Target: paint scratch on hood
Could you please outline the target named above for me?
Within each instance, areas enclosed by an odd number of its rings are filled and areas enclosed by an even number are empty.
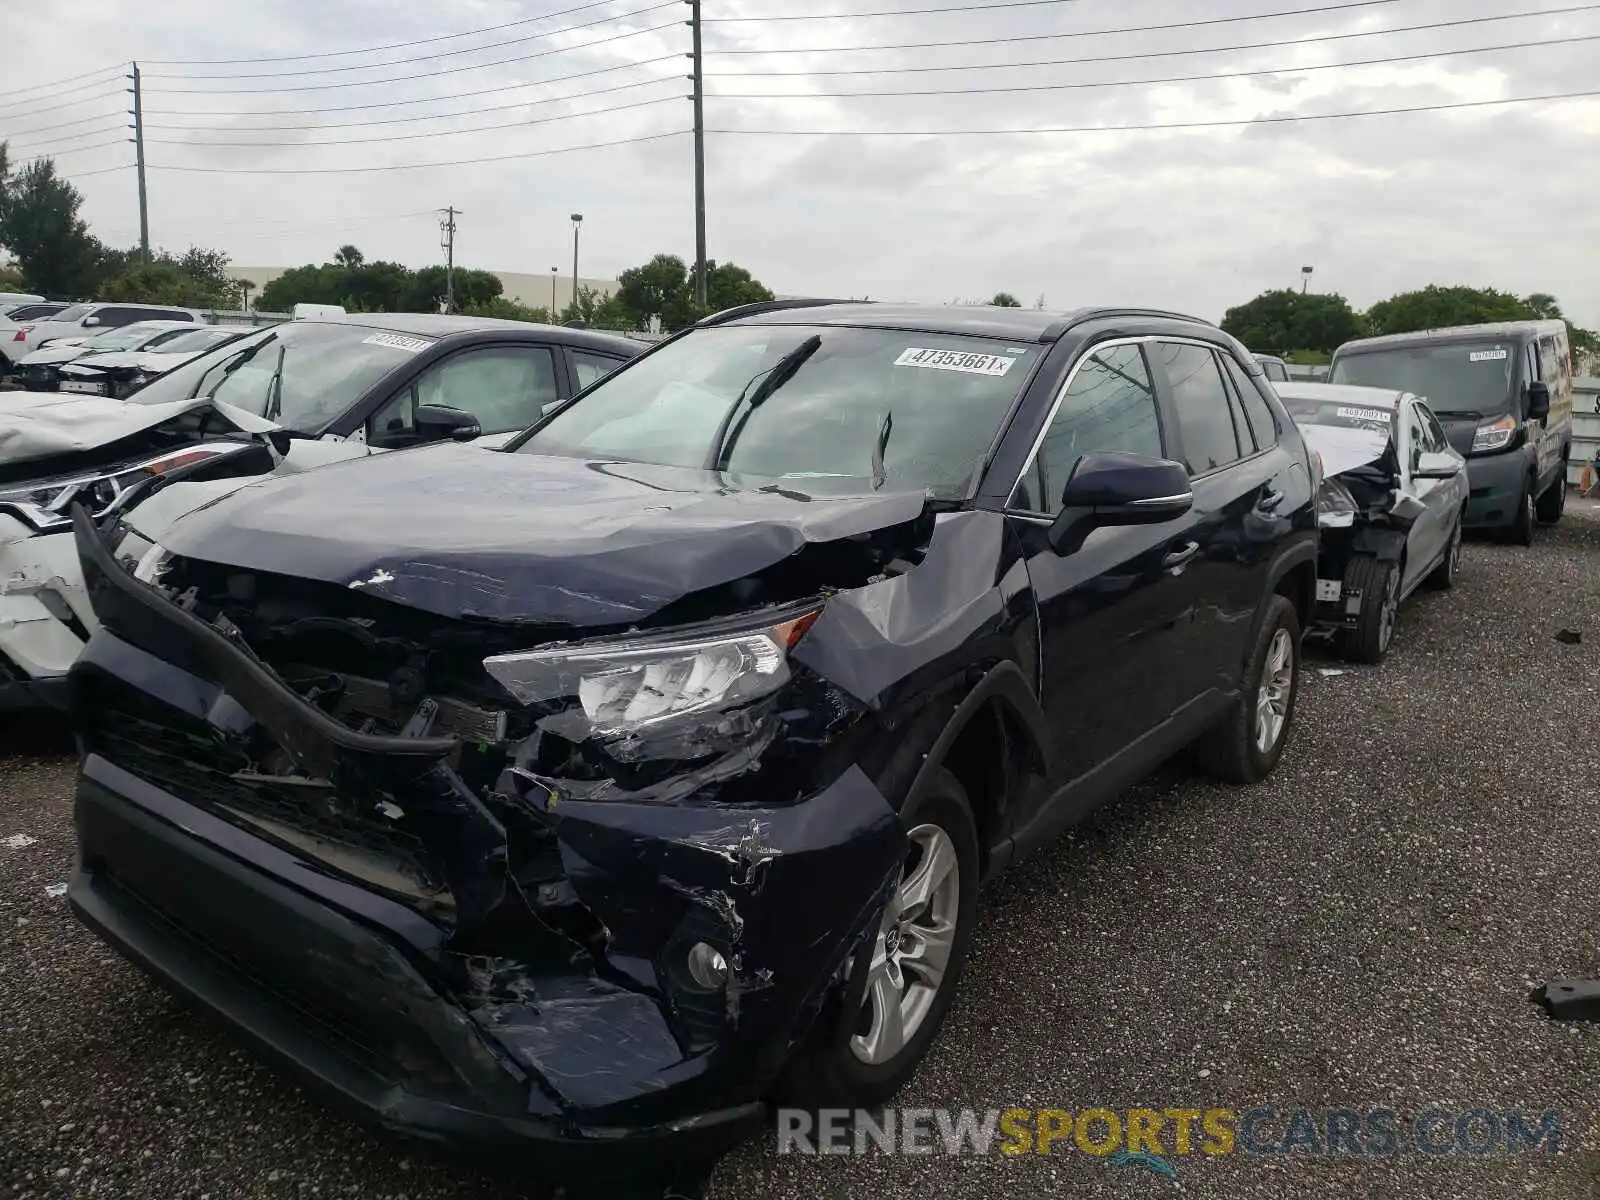
[[[348,586],[352,589],[358,589],[369,586],[381,586],[395,581],[395,575],[382,568],[378,568],[368,579],[352,581]]]

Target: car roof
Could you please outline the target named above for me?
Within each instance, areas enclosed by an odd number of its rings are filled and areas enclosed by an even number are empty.
[[[1353,340],[1340,345],[1336,353],[1360,353],[1396,346],[1519,338],[1526,335],[1566,333],[1567,324],[1560,320],[1528,320],[1445,327]]]
[[[1274,389],[1281,398],[1314,402],[1344,403],[1356,406],[1394,410],[1410,393],[1392,388],[1291,381],[1274,383]]]
[[[134,322],[127,326],[115,327],[106,332],[122,331],[129,329],[144,329],[160,331],[170,329],[181,329],[188,331],[212,327],[198,322],[161,319],[151,319]]]
[[[1204,329],[1215,329],[1209,323],[1180,314],[1138,309],[1088,307],[1067,311],[1055,311],[975,305],[941,305],[830,301],[798,301],[746,306],[708,319],[704,324],[846,326],[928,332],[1034,342],[1054,342],[1072,327],[1101,319],[1132,316],[1166,319]]]
[[[481,332],[519,333],[530,339],[556,340],[565,344],[614,352],[623,351],[636,354],[647,348],[646,344],[621,335],[570,327],[454,314],[406,313],[352,313],[343,315],[317,315],[300,323],[353,324],[387,331],[437,338]]]

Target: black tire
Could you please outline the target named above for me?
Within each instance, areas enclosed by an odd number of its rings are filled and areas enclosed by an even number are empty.
[[[1518,510],[1513,522],[1506,532],[1506,540],[1512,544],[1520,546],[1531,546],[1533,542],[1535,519],[1535,498],[1533,492],[1533,481],[1530,477],[1518,501]]]
[[[1539,523],[1548,526],[1554,526],[1560,521],[1564,513],[1567,489],[1566,485],[1565,466],[1569,452],[1564,450],[1562,456],[1562,466],[1556,478],[1550,486],[1537,500],[1535,514]]]
[[[839,997],[825,1006],[813,1030],[792,1061],[777,1089],[782,1104],[811,1109],[869,1107],[884,1103],[906,1084],[937,1036],[956,991],[976,920],[980,856],[976,827],[967,795],[957,777],[941,768],[933,772],[927,784],[907,800],[900,817],[907,831],[933,825],[945,833],[954,849],[957,873],[957,915],[948,961],[927,1013],[896,1055],[877,1064],[861,1060],[851,1044],[869,1010],[870,1000],[866,995],[847,1014]],[[862,952],[870,955],[876,947],[870,941]]]
[[[1197,763],[1206,772],[1225,781],[1238,784],[1255,784],[1268,777],[1276,766],[1290,738],[1301,670],[1300,657],[1302,631],[1296,609],[1286,597],[1275,594],[1270,600],[1252,648],[1239,696],[1226,718],[1201,737],[1194,747]],[[1258,738],[1258,708],[1271,654],[1281,632],[1286,632],[1289,654],[1287,694],[1281,698],[1283,724],[1270,744],[1264,748]]]
[[[1454,587],[1459,578],[1462,553],[1464,515],[1458,515],[1452,534],[1451,540],[1444,557],[1427,579],[1427,586],[1437,591],[1448,591]]]
[[[1361,606],[1355,627],[1339,630],[1334,640],[1338,653],[1348,660],[1366,663],[1378,663],[1385,657],[1391,645],[1398,615],[1401,564],[1397,561],[1381,560],[1366,554],[1351,559],[1342,578],[1345,594],[1355,591],[1361,594]]]

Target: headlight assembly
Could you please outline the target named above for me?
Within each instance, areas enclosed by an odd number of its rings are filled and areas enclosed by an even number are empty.
[[[1475,432],[1471,448],[1472,452],[1487,452],[1506,448],[1518,431],[1519,425],[1515,418],[1509,415],[1492,423],[1479,426]]]
[[[634,757],[625,747],[642,739],[682,740],[711,749],[721,733],[735,738],[745,727],[738,714],[754,702],[773,696],[790,681],[789,654],[822,611],[816,606],[774,615],[757,624],[729,625],[574,642],[485,658],[483,665],[492,677],[522,704],[562,706],[540,721],[540,727],[576,742],[594,738],[622,744],[612,749],[618,757]]]
[[[1349,489],[1336,478],[1324,480],[1317,494],[1316,508],[1318,525],[1322,528],[1348,528],[1353,526],[1359,507]]]
[[[187,448],[168,452],[115,472],[26,484],[0,491],[0,500],[32,504],[52,512],[65,512],[74,501],[82,502],[97,515],[116,503],[124,491],[142,481],[213,457],[241,450],[247,443],[232,443]]]

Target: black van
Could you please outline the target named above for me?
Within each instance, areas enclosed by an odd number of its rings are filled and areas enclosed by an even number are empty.
[[[1468,458],[1469,492],[1466,527],[1500,530],[1517,544],[1530,544],[1535,520],[1550,525],[1560,520],[1566,500],[1565,469],[1572,439],[1573,373],[1566,322],[1551,320],[1461,326],[1357,340],[1340,345],[1333,358],[1328,382],[1402,389],[1423,397],[1443,424],[1452,446]]]

